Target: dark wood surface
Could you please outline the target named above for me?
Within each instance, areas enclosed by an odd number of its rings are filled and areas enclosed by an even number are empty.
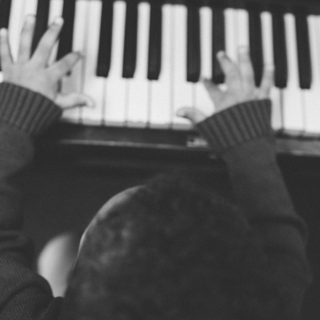
[[[49,131],[42,139],[39,143],[39,147],[43,156],[51,152],[65,155],[69,154],[72,159],[74,154],[87,158],[97,156],[101,158],[105,152],[110,158],[110,154],[120,155],[124,153],[133,155],[138,154],[140,160],[145,156],[149,161],[153,156],[156,161],[159,157],[177,158],[179,161],[184,160],[191,160],[194,164],[201,163],[207,159],[209,154],[209,150],[204,140],[194,131],[154,129],[134,128],[91,126],[86,126],[74,124],[61,123]],[[320,135],[316,135],[312,136],[301,133],[289,133],[277,132],[276,137],[278,154],[318,157],[320,156]]]

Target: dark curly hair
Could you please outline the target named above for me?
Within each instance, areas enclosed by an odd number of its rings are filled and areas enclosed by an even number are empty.
[[[68,320],[158,320],[233,320],[249,320],[286,319],[284,312],[284,303],[275,281],[269,271],[268,262],[258,237],[254,235],[247,221],[238,208],[222,197],[199,187],[181,177],[163,175],[153,179],[135,193],[129,203],[118,206],[88,234],[79,259],[72,276],[66,296],[64,315]]]

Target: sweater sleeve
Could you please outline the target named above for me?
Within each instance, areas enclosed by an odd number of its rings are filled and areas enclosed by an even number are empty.
[[[33,320],[40,319],[54,319],[60,307],[60,300],[53,298],[50,287],[46,281],[31,270],[32,258],[32,242],[20,232],[23,222],[20,197],[19,186],[16,180],[32,160],[33,156],[33,137],[43,131],[60,116],[61,112],[59,108],[47,98],[39,94],[9,83],[0,83],[0,90],[0,293],[0,319],[17,319]]]
[[[287,294],[287,307],[294,314],[299,314],[304,292],[310,281],[310,273],[305,251],[306,235],[306,227],[303,221],[296,213],[288,193],[279,168],[276,161],[275,142],[270,124],[271,112],[271,102],[267,100],[256,100],[237,105],[215,114],[198,124],[198,130],[207,141],[213,152],[225,161],[231,181],[235,198],[251,225],[260,236],[271,267],[279,280],[279,284]]]

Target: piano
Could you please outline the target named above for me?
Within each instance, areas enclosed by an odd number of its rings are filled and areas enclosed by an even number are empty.
[[[279,153],[311,155],[320,155],[320,23],[320,6],[316,0],[302,1],[297,0],[239,1],[191,0],[187,1],[91,0],[1,0],[0,5],[0,27],[9,27],[13,55],[17,52],[20,31],[25,15],[34,14],[37,18],[34,42],[34,47],[49,23],[57,16],[63,16],[66,22],[52,58],[52,62],[72,50],[83,52],[85,57],[62,82],[61,92],[81,91],[92,97],[95,103],[94,108],[77,108],[66,111],[60,124],[47,136],[60,145],[119,147],[158,150],[180,151],[207,155],[206,143],[193,131],[189,122],[176,116],[175,112],[182,106],[196,106],[209,116],[215,108],[201,82],[201,78],[209,78],[223,86],[223,76],[215,57],[218,50],[225,50],[231,58],[236,59],[237,47],[249,46],[256,75],[256,85],[260,83],[264,65],[275,65],[275,84],[271,95],[273,102],[272,124],[276,133]]]

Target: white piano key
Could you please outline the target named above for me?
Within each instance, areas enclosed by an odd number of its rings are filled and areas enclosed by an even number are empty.
[[[76,2],[75,13],[74,29],[73,40],[73,51],[79,51],[83,54],[85,52],[86,36],[87,35],[86,31],[88,27],[88,18],[87,20],[88,5],[89,1],[83,0],[79,0]],[[85,59],[81,59],[76,65],[73,69],[70,76],[66,76],[62,81],[62,85],[61,90],[62,94],[65,94],[73,92],[83,92],[84,86]],[[81,118],[81,113],[80,111],[81,107],[76,107],[76,108],[65,110],[63,114],[63,120],[74,122],[80,122]]]
[[[274,66],[273,41],[272,17],[270,12],[261,12],[262,39],[263,49],[263,55],[264,65],[269,67]],[[283,128],[283,118],[282,116],[283,112],[281,102],[281,90],[274,86],[271,91],[270,96],[272,103],[272,115],[271,120],[272,126],[274,130],[279,130]]]
[[[169,128],[171,123],[173,108],[172,81],[172,76],[171,72],[172,68],[172,42],[173,20],[173,5],[167,4],[162,6],[162,45],[161,68],[159,79],[151,82],[150,87],[151,92],[150,101],[151,106],[150,111],[150,126],[153,128]]]
[[[38,0],[29,0],[25,1],[25,10],[24,14],[27,15],[31,14],[36,15],[37,11],[37,8]]]
[[[50,1],[49,14],[48,21],[50,25],[57,17],[61,17],[63,12],[63,0],[52,0]]]
[[[26,2],[25,0],[24,11],[24,18],[29,15],[35,15],[36,17],[37,11],[38,0],[28,0]],[[42,0],[39,0],[40,1]]]
[[[247,11],[243,9],[238,9],[235,14],[236,16],[236,23],[235,28],[236,26],[235,32],[237,39],[237,48],[242,47],[250,48],[249,47],[249,16]]]
[[[284,17],[285,19],[286,45],[287,43],[288,71],[288,83],[287,88],[283,90],[284,116],[284,129],[290,133],[294,134],[303,132],[304,128],[304,116],[303,103],[301,91],[299,87],[298,69],[297,48],[296,36],[295,23],[295,19],[294,15],[290,13],[286,13]]]
[[[224,10],[225,22],[225,35],[226,53],[232,61],[237,61],[237,52],[238,38],[237,31],[237,21],[236,10],[232,8],[229,8]]]
[[[10,17],[9,20],[9,25],[8,29],[9,33],[9,39],[13,58],[16,59],[18,51],[19,45],[20,35],[22,27],[23,24],[26,18],[25,13],[25,9],[26,1],[24,0],[12,0]]]
[[[51,0],[50,5],[49,11],[48,24],[50,25],[57,17],[61,17],[62,16],[63,6],[63,0]],[[50,58],[49,65],[50,65],[56,60],[58,45],[59,42],[58,41],[54,48]]]
[[[126,3],[122,1],[115,1],[114,4],[112,35],[111,67],[110,69],[109,76],[105,81],[104,100],[105,106],[104,110],[105,122],[110,125],[124,125],[127,119],[127,88],[127,80],[122,78],[123,57],[124,51],[125,24],[126,8]]]
[[[199,12],[200,14],[200,38],[201,60],[201,70],[200,79],[212,79],[212,9],[209,7],[201,7]],[[196,88],[195,104],[196,108],[202,111],[206,115],[211,115],[214,111],[214,106],[212,101],[209,95],[202,82],[200,82],[195,84]]]
[[[208,79],[212,77],[212,9],[209,7],[201,7],[199,11],[200,19],[200,42],[201,64],[201,72],[202,76]]]
[[[320,32],[320,20],[318,16],[308,16],[308,21],[310,40],[311,57],[312,69],[312,84],[310,90],[304,90],[305,105],[306,133],[309,134],[320,134],[320,40],[319,36]]]
[[[142,2],[138,6],[138,21],[137,54],[137,62],[135,74],[133,79],[128,80],[128,95],[128,110],[127,121],[129,126],[135,126],[144,127],[148,124],[149,106],[149,84],[147,79],[148,59],[149,30],[150,24],[150,4]]]
[[[103,102],[104,78],[96,76],[97,59],[98,55],[100,34],[100,27],[102,6],[102,2],[99,0],[92,0],[87,2],[89,3],[87,14],[87,20],[86,39],[84,57],[85,61],[84,78],[84,83],[83,92],[92,98],[94,102],[94,108],[81,108],[81,121],[83,124],[98,125],[103,122]]]
[[[180,117],[175,116],[176,111],[182,107],[193,107],[195,103],[194,99],[194,84],[187,81],[187,8],[183,5],[175,5],[173,19],[174,26],[172,31],[173,35],[172,39],[172,54],[173,62],[172,66],[173,94],[173,111],[172,116],[173,128],[178,129],[189,129],[191,125],[189,120],[184,119]]]

